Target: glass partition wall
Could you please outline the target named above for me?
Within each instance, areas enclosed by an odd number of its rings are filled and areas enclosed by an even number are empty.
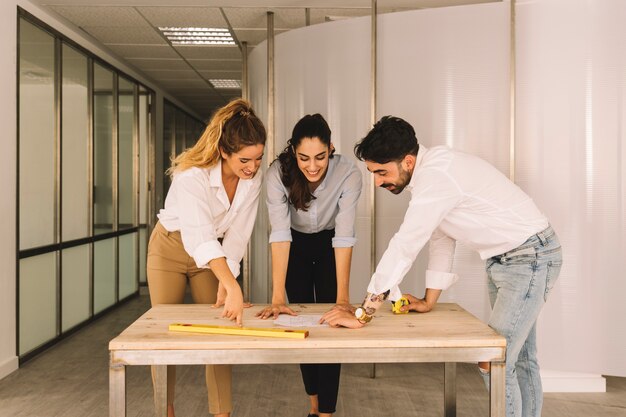
[[[172,159],[186,149],[194,146],[204,131],[206,124],[193,117],[174,104],[167,100],[164,100],[163,123],[163,156],[164,170],[168,169]],[[171,179],[165,174],[163,177],[163,196],[165,197],[171,183]]]
[[[150,195],[154,176],[154,135],[152,110],[153,92],[62,36],[20,9],[18,36],[18,183],[17,282],[18,318],[17,353],[21,360],[25,360],[108,309],[138,292],[140,282],[145,282],[145,256],[152,208]]]

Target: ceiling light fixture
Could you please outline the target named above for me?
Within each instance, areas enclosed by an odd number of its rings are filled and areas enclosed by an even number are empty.
[[[240,89],[241,87],[241,82],[240,80],[228,79],[209,79],[209,80],[214,87],[214,88],[219,89]]]
[[[229,30],[225,28],[212,28],[190,27],[160,27],[158,28],[173,45],[236,45],[233,37]]]

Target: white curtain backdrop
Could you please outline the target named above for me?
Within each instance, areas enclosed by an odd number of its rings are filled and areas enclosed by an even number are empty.
[[[626,377],[626,201],[626,105],[626,2],[619,0],[588,1],[584,0],[518,0],[517,21],[517,84],[518,94],[516,163],[518,182],[549,216],[560,237],[564,252],[564,263],[559,282],[542,314],[539,330],[539,348],[543,363],[553,369],[601,373]]]
[[[415,129],[418,141],[427,147],[445,145],[480,156],[490,162],[507,175],[509,171],[509,6],[505,2],[480,5],[429,9],[380,16],[377,116],[392,115],[406,119]],[[484,321],[488,318],[490,310],[483,262],[475,252],[458,243],[453,269],[462,279],[442,295],[441,302],[456,302]],[[382,255],[389,241],[402,222],[410,195],[406,193],[396,196],[380,188],[377,192],[377,256]],[[421,297],[424,292],[424,271],[427,265],[429,251],[425,249],[404,279],[401,289]]]
[[[356,139],[364,136],[369,128],[370,60],[369,19],[352,19],[320,25],[311,26],[279,35],[275,39],[275,155],[266,155],[266,160],[271,161],[283,150],[296,122],[306,114],[321,113],[328,122],[332,132],[332,140],[338,153],[355,160],[353,149]],[[251,298],[255,302],[268,302],[271,297],[268,280],[268,229],[267,214],[264,197],[253,236]],[[357,211],[357,234],[358,244],[354,251],[352,267],[353,282],[366,282],[369,278],[369,262],[370,246],[369,232],[371,221],[365,203],[368,191],[364,185],[363,195]],[[265,120],[267,112],[267,43],[261,43],[249,55],[250,97],[257,112]],[[356,301],[364,295],[364,286],[351,285],[351,298]],[[367,174],[364,166],[359,164],[367,184]]]
[[[626,149],[622,127],[625,116],[622,101],[624,94],[626,28],[619,24],[626,20],[626,2],[615,0],[596,2],[580,0],[517,0],[517,112],[516,181],[544,210],[562,239],[566,265],[539,322],[539,348],[543,368],[626,376],[626,327],[621,323],[626,315],[625,243]],[[379,16],[377,118],[389,114],[406,118],[415,128],[419,141],[427,146],[444,144],[482,157],[509,175],[509,2],[411,11]],[[295,122],[304,114],[319,112],[329,121],[338,152],[353,158],[352,147],[369,130],[370,58],[370,19],[366,17],[291,30],[276,37],[275,54],[276,109],[276,153],[282,149]],[[459,246],[453,267],[462,279],[443,295],[443,301],[455,301],[484,321],[489,315],[484,267],[477,254]],[[358,213],[357,238],[351,280],[351,302],[360,302],[370,277],[370,223],[367,185],[362,195]],[[389,240],[401,222],[409,196],[395,196],[378,189],[376,197],[377,257],[381,256]],[[253,302],[267,302],[268,289],[267,221],[261,211],[253,243]],[[252,101],[262,117],[267,113],[266,46],[264,42],[250,53],[249,64]],[[424,250],[400,287],[405,291],[423,295],[427,254]],[[366,185],[370,178],[361,163]]]

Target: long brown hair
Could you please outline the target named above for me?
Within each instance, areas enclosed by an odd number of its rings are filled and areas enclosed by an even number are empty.
[[[288,202],[294,206],[297,210],[307,211],[311,201],[315,198],[309,188],[309,182],[298,166],[295,151],[304,138],[319,138],[321,142],[328,146],[330,154],[329,158],[333,158],[334,150],[330,150],[331,138],[331,131],[325,119],[319,114],[314,114],[305,116],[298,121],[294,127],[291,138],[289,139],[285,148],[277,158],[280,162],[281,166],[281,180],[289,192],[288,198]]]
[[[266,131],[263,124],[256,115],[248,101],[241,99],[235,99],[216,111],[209,124],[196,144],[182,153],[172,160],[171,167],[165,172],[169,176],[192,167],[198,167],[205,168],[214,166],[219,161],[221,148],[228,156],[246,146],[261,144],[265,145],[266,139]]]

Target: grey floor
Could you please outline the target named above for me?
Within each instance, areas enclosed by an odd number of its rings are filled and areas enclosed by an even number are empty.
[[[127,303],[24,365],[17,371],[0,381],[0,417],[108,417],[108,358],[107,343],[149,307],[148,297],[143,295]],[[443,364],[377,364],[377,379],[370,379],[371,364],[355,364],[343,366],[337,417],[419,416],[430,417],[443,416]],[[297,365],[267,366],[236,366],[233,373],[234,407],[233,417],[306,417],[308,409],[308,401],[304,392]],[[607,377],[607,393],[545,394],[543,417],[626,417],[626,378]],[[176,408],[178,417],[192,417],[209,416],[206,405],[203,370],[197,366],[179,367],[178,375]],[[458,369],[457,416],[488,416],[488,395],[473,365],[459,364]],[[151,381],[148,367],[137,367],[128,368],[127,377],[128,417],[153,417]]]

